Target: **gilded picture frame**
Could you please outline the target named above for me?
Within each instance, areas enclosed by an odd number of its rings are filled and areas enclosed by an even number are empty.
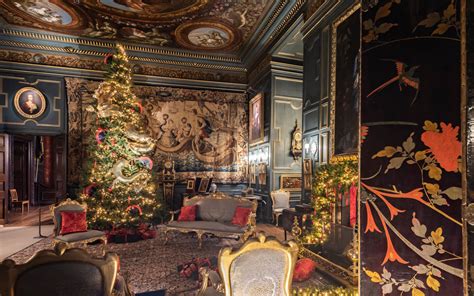
[[[303,162],[303,174],[306,175],[312,175],[312,159],[310,158],[305,158]]]
[[[340,158],[357,156],[359,148],[359,141],[360,123],[359,121],[360,105],[360,18],[358,12],[361,6],[359,3],[350,8],[339,18],[332,25],[331,41],[330,106],[330,140],[331,144],[330,155],[331,161],[336,161]]]
[[[186,190],[190,190],[194,191],[195,185],[195,179],[188,179],[187,181]]]
[[[22,117],[26,119],[34,119],[39,117],[43,115],[46,111],[47,103],[45,97],[38,89],[31,87],[23,87],[17,91],[14,97],[13,103],[15,111]]]
[[[198,192],[201,193],[206,193],[208,189],[210,183],[210,179],[208,178],[202,178],[199,186]]]
[[[264,140],[264,94],[261,92],[256,95],[250,100],[249,105],[249,145],[254,145],[262,143]]]
[[[299,174],[286,174],[280,176],[280,189],[283,190],[291,191],[295,192],[298,191],[298,192],[302,190],[302,176]]]

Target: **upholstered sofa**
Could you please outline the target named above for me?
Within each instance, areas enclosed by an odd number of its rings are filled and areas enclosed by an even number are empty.
[[[233,237],[243,241],[255,233],[256,225],[256,218],[257,202],[242,198],[236,198],[219,192],[208,195],[200,195],[190,198],[185,198],[183,202],[183,206],[188,206],[197,205],[196,217],[196,221],[179,221],[175,219],[181,210],[171,212],[172,216],[165,228],[166,239],[165,244],[168,240],[168,232],[173,231],[177,231],[183,233],[189,233],[193,232],[197,234],[200,249],[202,245],[202,238],[204,234],[220,237]],[[250,208],[251,212],[246,225],[242,227],[231,223],[236,207]]]

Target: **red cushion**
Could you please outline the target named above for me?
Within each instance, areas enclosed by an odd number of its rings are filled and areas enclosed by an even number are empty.
[[[316,263],[312,260],[308,258],[303,258],[299,260],[298,260],[295,266],[293,277],[293,281],[300,282],[308,280],[310,278],[316,267]]]
[[[231,223],[242,227],[246,226],[248,221],[248,218],[252,210],[251,208],[236,207],[233,218]]]
[[[180,214],[178,218],[178,221],[195,221],[196,219],[196,215],[197,205],[194,205],[190,206],[183,206],[181,209]]]
[[[81,212],[75,211],[62,211],[61,213],[60,211],[61,217],[61,226],[60,235],[62,235],[70,233],[83,232],[87,231],[86,211]]]

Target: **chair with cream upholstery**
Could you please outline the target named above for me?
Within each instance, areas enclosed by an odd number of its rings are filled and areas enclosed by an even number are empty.
[[[271,191],[272,207],[273,218],[274,222],[276,219],[276,226],[280,225],[279,224],[278,218],[282,215],[283,210],[286,209],[290,208],[290,192],[285,190],[281,190]]]
[[[65,243],[68,247],[74,244],[80,244],[85,245],[92,242],[99,241],[103,244],[103,251],[105,255],[105,247],[107,243],[107,239],[105,233],[98,230],[94,230],[90,229],[84,232],[72,233],[62,235],[60,234],[61,226],[61,212],[63,211],[82,212],[87,210],[87,205],[79,203],[78,201],[72,200],[68,198],[56,206],[51,206],[51,211],[53,218],[54,225],[54,229],[53,246],[60,242]]]
[[[233,249],[229,247],[221,249],[218,259],[218,264],[219,274],[211,270],[202,269],[200,272],[203,279],[203,283],[198,295],[202,296],[225,295],[225,296],[266,295],[287,296],[291,295],[291,287],[294,267],[297,259],[298,251],[298,245],[294,242],[282,243],[273,237],[266,237],[263,233],[259,233],[257,237],[248,239],[239,249]]]

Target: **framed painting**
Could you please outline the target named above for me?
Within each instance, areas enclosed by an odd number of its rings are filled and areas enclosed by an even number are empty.
[[[206,193],[208,190],[210,183],[210,179],[208,178],[202,178],[199,186],[198,192],[201,193]]]
[[[13,103],[15,110],[18,114],[24,118],[30,119],[34,119],[39,117],[45,113],[46,107],[46,101],[44,96],[38,89],[31,87],[24,87],[17,91],[14,97],[14,103]]]
[[[263,93],[259,93],[249,101],[249,144],[252,145],[258,144],[263,142],[264,138],[264,97]]]
[[[306,175],[312,175],[312,159],[308,158],[305,158],[303,162],[303,174]]]
[[[186,191],[194,191],[195,187],[195,179],[189,179],[187,180]]]
[[[359,137],[360,73],[360,3],[347,10],[339,19],[332,24],[331,63],[330,121],[331,133],[331,158],[344,155],[354,155],[358,153]]]
[[[304,175],[304,189],[307,190],[311,190],[312,188],[312,176],[310,175]]]
[[[302,185],[302,176],[298,174],[289,174],[287,175],[281,175],[280,178],[280,189],[290,191],[301,191]]]

